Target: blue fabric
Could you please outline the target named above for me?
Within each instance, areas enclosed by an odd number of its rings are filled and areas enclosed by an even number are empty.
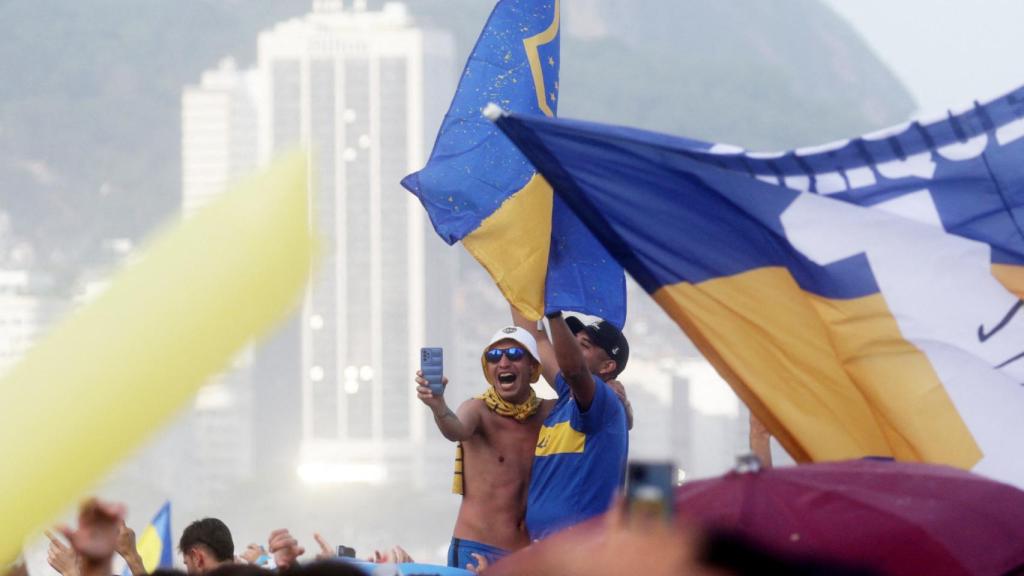
[[[499,130],[480,113],[488,103],[498,103],[504,110],[553,116],[557,111],[560,46],[558,3],[554,0],[502,0],[497,3],[466,64],[458,88],[443,122],[426,167],[403,178],[402,185],[420,199],[438,235],[451,245],[477,230],[483,221],[500,209],[503,203],[524,188],[535,174],[533,166]],[[545,310],[574,310],[603,318],[621,328],[625,322],[626,304],[624,270],[559,198],[554,198],[551,210],[552,223],[548,262],[537,261],[536,266],[546,266]],[[549,30],[555,35],[531,50],[524,41],[544,35]],[[490,270],[494,262],[480,262]]]
[[[560,372],[555,383],[558,399],[543,425],[531,472],[526,518],[527,530],[532,540],[542,539],[562,529],[586,520],[607,510],[615,493],[623,486],[628,452],[628,434],[625,411],[617,395],[603,380],[595,376],[596,389],[593,401],[586,411],[581,411]],[[549,448],[544,445],[553,429],[567,423],[572,432],[583,436],[584,444],[581,452],[564,452],[541,455]]]
[[[1020,454],[1005,447],[1024,405],[1021,386],[1024,376],[1024,188],[1024,87],[1010,94],[930,122],[912,122],[882,132],[819,147],[770,154],[752,153],[631,129],[513,114],[496,121],[622,265],[671,315],[743,399],[800,460],[828,460],[874,454],[973,466],[999,480],[1024,485]],[[770,279],[760,289],[757,278]]]
[[[459,568],[419,563],[400,563],[394,564],[395,572],[385,572],[399,576],[472,576],[473,573],[463,568]],[[358,569],[368,576],[381,573],[382,565],[370,562],[358,560],[337,558],[333,560]]]
[[[889,135],[851,139],[820,150],[794,151],[769,155],[713,152],[711,144],[633,129],[513,114],[496,122],[526,153],[555,189],[648,293],[684,281],[694,284],[768,266],[786,266],[803,290],[829,298],[849,299],[880,291],[864,254],[822,267],[810,261],[788,243],[780,216],[798,195],[809,192],[866,208],[926,189],[946,232],[989,244],[992,264],[1024,265],[1024,136],[1024,87],[992,102],[929,124],[911,123]]]
[[[509,554],[508,551],[492,546],[470,540],[455,538],[453,537],[450,544],[448,555],[448,566],[451,567],[465,569],[467,565],[477,566],[478,562],[471,554],[475,553],[485,557],[491,566],[498,560]]]

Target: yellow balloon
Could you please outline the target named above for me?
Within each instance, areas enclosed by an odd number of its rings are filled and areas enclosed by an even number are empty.
[[[263,334],[295,307],[309,275],[314,250],[309,218],[308,156],[295,152],[275,162],[266,172],[240,183],[194,217],[158,235],[142,252],[141,257],[120,271],[103,294],[65,319],[0,382],[0,565],[15,558],[25,537],[48,523],[186,404],[208,377],[223,370],[241,348]]]

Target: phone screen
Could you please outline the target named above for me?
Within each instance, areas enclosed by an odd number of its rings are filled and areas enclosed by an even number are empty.
[[[630,515],[636,515],[644,517],[670,519],[673,515],[675,465],[669,462],[630,462],[627,471],[627,510]]]
[[[345,558],[355,558],[355,552],[354,548],[342,545],[337,546],[337,556]]]

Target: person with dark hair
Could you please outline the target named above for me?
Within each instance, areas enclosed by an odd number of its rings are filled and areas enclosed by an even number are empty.
[[[221,520],[214,518],[205,518],[196,521],[189,525],[183,532],[179,542],[179,549],[183,556],[188,574],[202,574],[222,565],[232,563],[234,559],[234,546],[230,530]]]
[[[538,344],[543,376],[556,391],[558,399],[542,425],[534,453],[526,510],[526,527],[531,540],[538,540],[606,511],[624,482],[628,447],[628,405],[622,393],[610,384],[624,369],[629,356],[628,342],[620,330],[606,320],[587,325],[576,318],[563,318],[561,311],[547,314],[551,340],[538,326],[513,308],[514,324],[534,334]]]

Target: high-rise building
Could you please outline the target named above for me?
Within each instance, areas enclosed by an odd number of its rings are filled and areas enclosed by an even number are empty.
[[[252,171],[257,166],[256,115],[254,99],[257,78],[255,72],[238,70],[233,59],[225,57],[216,69],[204,72],[198,85],[186,86],[182,96],[182,178],[183,192],[182,213],[186,217],[223,192],[233,180]]]
[[[451,42],[445,37],[415,27],[401,4],[387,4],[382,11],[367,11],[360,1],[347,11],[340,1],[317,1],[311,14],[281,23],[258,37],[258,71],[261,81],[256,102],[262,159],[301,145],[312,152],[313,217],[324,248],[298,320],[300,371],[295,378],[302,395],[302,460],[299,473],[308,481],[362,480],[372,482],[419,477],[427,413],[415,397],[412,380],[429,321],[426,300],[429,270],[425,261],[426,222],[421,206],[398,185],[403,176],[423,164],[427,71],[450,85]]]

